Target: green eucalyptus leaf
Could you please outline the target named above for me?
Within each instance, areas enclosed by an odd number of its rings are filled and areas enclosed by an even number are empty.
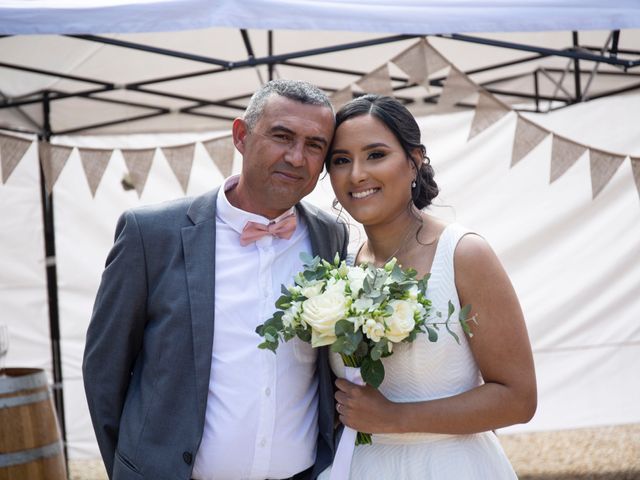
[[[368,384],[375,388],[378,388],[384,379],[384,366],[380,360],[375,361],[368,357],[364,357],[361,367],[361,375],[364,381]]]
[[[436,342],[438,339],[438,334],[436,330],[432,327],[430,326],[426,326],[427,334],[428,334],[428,338],[430,342]]]
[[[354,332],[354,324],[347,320],[343,319],[336,322],[335,327],[335,332],[336,336],[339,336],[351,334]]]

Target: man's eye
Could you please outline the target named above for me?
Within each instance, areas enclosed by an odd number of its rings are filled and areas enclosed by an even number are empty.
[[[272,137],[275,141],[282,143],[288,143],[291,141],[291,137],[289,135],[283,134],[273,134]]]
[[[323,151],[323,147],[321,144],[317,143],[309,143],[308,142],[307,147],[314,151],[321,152]]]

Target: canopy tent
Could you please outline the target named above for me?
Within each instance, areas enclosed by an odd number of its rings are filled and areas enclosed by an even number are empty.
[[[446,2],[404,2],[390,10],[379,2],[173,2],[68,3],[69,7],[46,9],[47,1],[0,5],[0,33],[80,34],[76,36],[8,36],[0,39],[0,125],[8,131],[31,132],[58,145],[75,146],[53,190],[56,198],[54,227],[52,197],[42,193],[48,220],[41,226],[38,193],[46,190],[39,176],[37,148],[30,146],[0,191],[4,211],[14,212],[3,217],[0,280],[0,303],[17,338],[9,361],[36,366],[47,366],[47,284],[59,279],[62,368],[56,382],[64,380],[71,454],[95,455],[81,387],[79,366],[85,330],[102,263],[108,250],[116,216],[126,207],[204,190],[221,181],[224,169],[208,160],[207,142],[227,133],[229,119],[240,114],[251,92],[265,79],[278,76],[307,79],[336,94],[346,87],[356,95],[363,90],[361,80],[416,43],[418,34],[443,34],[427,39],[456,67],[518,112],[554,110],[586,99],[637,90],[638,31],[617,30],[640,26],[638,2],[611,2],[606,8],[587,2],[528,2],[526,7],[499,2]],[[449,75],[432,71],[427,82],[416,83],[405,70],[390,64],[392,94],[402,98],[420,118],[443,190],[442,203],[456,206],[455,210],[435,209],[435,213],[453,216],[486,235],[504,260],[525,306],[540,376],[541,411],[527,428],[545,429],[640,421],[629,399],[640,387],[628,378],[640,341],[640,332],[631,318],[640,284],[632,259],[637,257],[637,197],[631,160],[613,171],[592,203],[589,166],[596,154],[578,155],[559,181],[548,187],[549,135],[511,170],[515,115],[506,115],[496,126],[466,143],[472,111],[433,114]],[[629,127],[636,95],[592,103],[547,116],[526,116],[577,142],[633,158],[640,157],[640,139],[633,128],[619,128],[610,139],[592,118]],[[120,188],[120,181],[131,169],[124,150],[193,143],[193,170],[179,182],[167,149],[154,150],[147,186],[136,194]],[[98,183],[87,189],[82,149],[115,149]],[[283,25],[296,30],[256,31],[209,28],[168,33],[129,33],[219,26],[269,29]],[[452,34],[485,31],[568,30],[610,28],[615,32],[579,32]],[[328,209],[332,197],[327,185],[322,183],[311,199]],[[43,256],[42,238],[55,230],[59,247]],[[604,331],[599,319],[604,311],[616,318]],[[139,136],[141,132],[179,132],[183,135]],[[476,108],[475,100],[459,98],[458,105]],[[597,254],[614,245],[615,254],[611,259]],[[567,270],[554,268],[558,258],[567,259]],[[582,237],[599,235],[584,249]],[[588,385],[598,383],[606,386],[594,393]],[[627,398],[608,398],[611,391]],[[238,158],[228,169],[238,171]],[[42,276],[46,262],[49,278]],[[587,390],[593,402],[584,401]]]

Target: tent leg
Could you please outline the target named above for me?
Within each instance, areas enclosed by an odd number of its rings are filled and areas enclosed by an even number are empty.
[[[53,193],[47,194],[44,172],[40,162],[40,188],[44,230],[45,258],[47,285],[50,335],[52,352],[52,368],[54,381],[52,391],[55,406],[60,426],[63,443],[64,455],[67,475],[69,479],[66,426],[64,405],[62,368],[60,342],[59,313],[55,239]],[[50,138],[50,114],[48,92],[45,92],[43,105],[44,115],[44,129],[42,141],[48,142]]]

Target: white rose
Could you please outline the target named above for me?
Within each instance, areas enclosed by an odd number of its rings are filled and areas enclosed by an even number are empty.
[[[326,287],[325,292],[335,292],[344,295],[345,290],[346,286],[346,281],[342,279],[335,280],[337,279],[331,277],[327,283]]]
[[[300,319],[312,328],[312,346],[315,347],[332,344],[336,339],[335,332],[335,325],[339,320],[344,318],[347,307],[347,303],[343,294],[335,291],[329,291],[319,295],[305,300],[302,305],[303,310]]]
[[[375,342],[380,341],[383,336],[385,332],[384,325],[381,324],[372,319],[367,319],[363,326],[363,331],[368,338]]]
[[[402,300],[393,300],[388,303],[393,309],[393,313],[386,320],[388,330],[386,335],[389,340],[393,342],[399,342],[406,338],[415,327],[414,312],[415,307],[413,303]]]
[[[359,267],[350,267],[347,274],[347,277],[349,281],[353,297],[357,296],[360,291],[363,287],[363,283],[366,276],[366,271]]]
[[[316,281],[305,286],[300,289],[300,293],[307,298],[311,298],[317,296],[321,294],[324,283],[319,281]]]

